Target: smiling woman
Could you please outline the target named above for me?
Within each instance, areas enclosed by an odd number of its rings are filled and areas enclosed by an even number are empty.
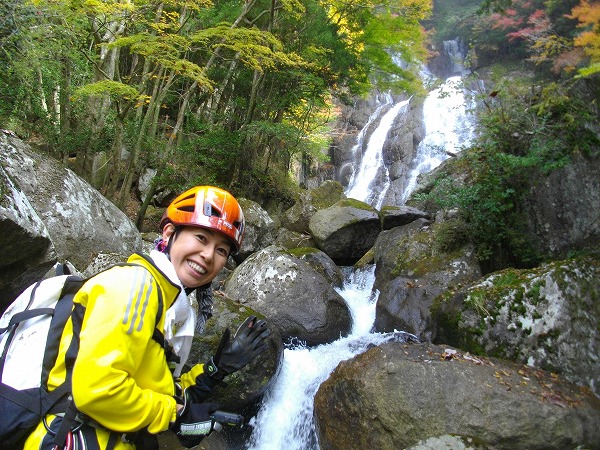
[[[168,207],[161,221],[162,241],[158,246],[170,255],[170,260],[175,268],[178,277],[186,288],[196,288],[211,282],[225,265],[230,254],[239,251],[242,241],[245,222],[243,212],[237,201],[229,192],[211,186],[199,186],[191,189],[178,196]]]
[[[73,298],[74,312],[68,320],[59,340],[59,358],[49,372],[48,390],[52,391],[70,379],[72,386],[72,401],[44,417],[27,439],[24,449],[48,450],[56,448],[136,449],[153,450],[159,448],[157,434],[168,429],[174,431],[184,447],[193,447],[212,432],[216,420],[211,417],[219,407],[206,401],[213,390],[226,376],[243,368],[267,348],[266,338],[271,334],[266,322],[253,316],[247,318],[233,337],[226,328],[215,354],[204,363],[188,360],[194,333],[203,331],[205,322],[212,314],[211,282],[225,265],[230,254],[239,250],[243,239],[244,215],[236,199],[228,192],[212,186],[196,186],[177,197],[167,209],[160,224],[162,235],[150,255],[133,254],[126,265],[115,266],[87,280]],[[194,308],[188,294],[198,290],[198,310]],[[182,374],[184,364],[192,369]]]

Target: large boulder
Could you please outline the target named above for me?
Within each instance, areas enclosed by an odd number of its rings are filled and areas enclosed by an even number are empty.
[[[266,210],[257,203],[248,199],[240,198],[239,202],[244,214],[246,225],[242,246],[239,253],[233,256],[236,262],[241,262],[254,252],[267,247],[273,243],[275,238],[275,223]]]
[[[30,203],[25,195],[7,173],[0,166],[0,189],[2,193],[2,202],[0,202],[0,237],[4,249],[3,256],[0,260],[0,282],[3,287],[0,291],[0,312],[4,311],[16,296],[33,280],[42,277],[56,261],[56,255],[52,241],[44,224]]]
[[[379,216],[377,210],[365,203],[354,199],[342,199],[330,207],[317,211],[310,220],[309,226],[311,234],[317,243],[317,247],[325,253],[340,265],[351,265],[360,259],[373,245],[381,229]]]
[[[396,330],[402,330],[413,334],[424,340],[431,341],[434,330],[431,309],[436,297],[454,286],[472,283],[481,277],[481,271],[471,244],[466,246],[459,237],[448,238],[448,230],[453,228],[451,221],[432,225],[425,219],[418,219],[412,223],[380,233],[374,246],[374,257],[376,264],[376,278],[375,287],[380,293],[376,308],[375,329],[380,332],[390,332]]]
[[[523,449],[557,450],[579,448],[600,449],[600,400],[588,390],[569,383],[541,370],[505,361],[476,358],[452,348],[428,344],[384,343],[340,364],[320,387],[315,397],[314,412],[320,448],[324,450],[359,448],[380,449],[396,449],[407,448],[425,439],[446,435],[462,436],[480,444],[483,448],[502,450]]]
[[[408,206],[393,206],[390,205],[382,207],[380,212],[383,230],[388,230],[400,226],[406,225],[418,219],[422,219],[431,220],[431,216],[427,213],[416,208]]]
[[[50,157],[36,153],[20,140],[12,136],[0,133],[0,164],[6,174],[13,182],[15,186],[25,197],[45,226],[58,260],[68,260],[78,267],[86,267],[99,252],[128,254],[141,249],[141,237],[135,226],[127,216],[81,178]],[[35,264],[30,261],[12,266],[14,273],[25,272]],[[6,209],[15,209],[15,205],[8,207],[12,201],[22,202],[12,196],[3,197]],[[3,248],[8,247],[10,237],[4,234],[0,239]],[[30,242],[20,246],[19,253],[27,253]],[[24,281],[22,289],[35,280],[36,275]],[[31,220],[27,218],[23,224],[24,229],[31,228]],[[41,249],[41,255],[46,251]]]
[[[301,193],[297,202],[290,208],[283,213],[281,217],[281,225],[288,230],[305,234],[309,232],[309,223],[311,218],[317,210],[329,207],[345,197],[343,193],[343,188],[339,182],[328,180],[318,187]]]
[[[452,290],[447,295],[437,299],[434,316],[437,334],[435,341],[448,343],[473,352],[509,359],[558,373],[569,381],[588,386],[600,397],[600,337],[598,331],[600,320],[600,258],[590,256],[553,262],[531,270],[521,270],[509,269],[492,274],[472,286]]]
[[[335,263],[332,259],[323,252],[315,248],[307,247],[300,247],[293,249],[289,249],[290,254],[306,262],[329,281],[335,288],[342,288],[344,280],[344,276],[342,271]]]
[[[224,291],[231,297],[237,299],[241,304],[259,312],[268,318],[284,339],[297,338],[310,346],[331,342],[349,333],[351,326],[350,313],[342,297],[335,290],[327,279],[307,263],[289,253],[280,247],[271,246],[252,255],[236,268],[226,283]]]

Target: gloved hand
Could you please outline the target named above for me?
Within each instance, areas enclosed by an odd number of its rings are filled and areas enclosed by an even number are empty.
[[[209,416],[219,409],[219,405],[214,403],[196,403],[188,401],[188,396],[184,394],[185,404],[178,414],[175,422],[170,428],[176,435],[182,446],[189,448],[196,446],[207,436],[213,431],[215,422]]]
[[[230,339],[230,330],[226,329],[221,339],[215,356],[205,364],[205,371],[212,377],[218,380],[222,380],[225,376],[237,371],[244,367],[252,361],[268,347],[266,340],[270,333],[265,320],[257,320],[257,316],[249,316],[238,329],[233,339]]]

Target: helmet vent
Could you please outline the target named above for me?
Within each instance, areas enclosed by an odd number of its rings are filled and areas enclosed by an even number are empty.
[[[183,206],[176,208],[181,211],[193,213],[195,209],[196,208],[192,205],[193,206]]]
[[[213,207],[214,206],[207,202],[205,202],[204,207],[204,215],[208,217],[214,216],[217,217],[221,217],[221,213],[218,209]]]

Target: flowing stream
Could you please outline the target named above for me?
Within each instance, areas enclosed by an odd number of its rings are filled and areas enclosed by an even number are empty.
[[[300,344],[285,349],[282,365],[273,385],[264,398],[262,407],[250,423],[254,428],[248,449],[255,450],[318,450],[318,446],[313,419],[313,399],[320,385],[341,361],[348,359],[367,350],[368,346],[390,341],[404,342],[416,338],[410,334],[401,332],[389,333],[371,333],[375,315],[375,308],[378,292],[371,293],[374,280],[374,265],[357,271],[352,271],[347,267],[344,288],[338,291],[344,298],[351,312],[353,323],[350,335],[328,344],[307,348]]]
[[[369,346],[392,340],[403,342],[417,338],[407,333],[397,332],[384,334],[372,332],[378,293],[372,291],[374,280],[374,265],[357,271],[343,267],[346,276],[344,287],[339,292],[345,300],[352,315],[353,324],[351,334],[332,343],[309,348],[299,344],[286,346],[281,367],[263,401],[258,413],[251,421],[252,431],[246,450],[319,450],[313,419],[313,399],[320,385],[339,363],[365,351]],[[444,160],[468,144],[473,132],[472,122],[464,105],[465,101],[461,90],[456,88],[457,79],[450,79],[438,89],[430,93],[425,103],[426,137],[417,150],[417,154],[408,174],[409,179],[403,196],[405,200],[414,189],[418,175],[436,167]],[[346,195],[366,202],[379,209],[390,179],[381,156],[386,137],[396,117],[404,111],[409,102],[404,101],[394,104],[390,96],[386,96],[371,116],[368,123],[359,134],[355,148],[356,153],[361,148],[368,126],[379,119],[379,124],[371,135],[359,169],[351,179]]]

